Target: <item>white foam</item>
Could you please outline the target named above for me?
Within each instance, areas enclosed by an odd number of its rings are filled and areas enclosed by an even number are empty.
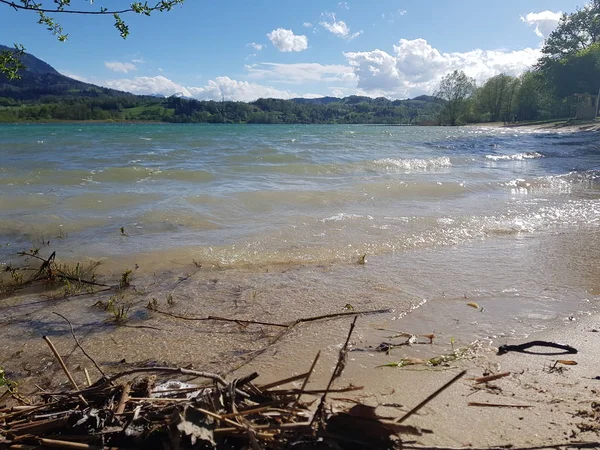
[[[367,215],[362,215],[342,213],[339,213],[335,215],[321,220],[321,222],[339,221],[343,221],[359,219],[374,220],[373,216]]]
[[[378,167],[382,167],[389,171],[397,172],[398,171],[420,171],[437,170],[452,167],[450,158],[446,157],[437,157],[439,158],[425,159],[399,159],[387,158],[376,160],[372,163]]]
[[[545,156],[538,152],[527,152],[511,155],[486,155],[485,158],[493,161],[520,161],[530,159],[535,159],[544,157]]]

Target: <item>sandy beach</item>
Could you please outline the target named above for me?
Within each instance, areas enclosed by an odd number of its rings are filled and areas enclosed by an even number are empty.
[[[359,391],[329,396],[333,410],[358,402],[377,407],[377,413],[384,417],[400,417],[462,370],[468,373],[405,423],[426,430],[422,436],[404,436],[403,440],[426,446],[487,448],[508,446],[545,448],[552,445],[598,441],[599,423],[598,406],[600,364],[597,357],[600,340],[600,316],[596,314],[562,317],[545,330],[531,333],[527,339],[503,339],[469,342],[467,331],[458,339],[453,338],[447,323],[463,321],[473,324],[487,312],[476,310],[468,299],[456,299],[447,305],[443,315],[436,314],[436,303],[417,304],[407,300],[402,308],[359,316],[350,344],[351,350],[344,373],[333,387],[363,386]],[[48,335],[64,357],[78,383],[84,383],[83,367],[89,369],[94,379],[98,375],[74,344],[67,323],[53,312],[70,317],[82,344],[109,373],[133,367],[156,365],[189,367],[223,373],[229,380],[256,371],[260,374],[259,383],[268,383],[305,372],[319,350],[322,354],[308,387],[316,389],[325,387],[337,359],[338,352],[348,333],[351,317],[338,317],[299,324],[280,335],[282,328],[220,321],[190,321],[177,318],[214,316],[285,324],[299,319],[334,313],[351,313],[344,293],[326,303],[316,301],[274,314],[256,313],[276,309],[264,292],[256,293],[239,286],[244,281],[242,272],[213,269],[165,272],[158,287],[152,276],[139,275],[134,287],[140,299],[130,312],[132,320],[118,327],[107,322],[104,310],[90,306],[96,301],[108,301],[102,294],[85,298],[84,313],[74,314],[73,299],[46,300],[41,308],[36,295],[14,307],[2,328],[2,365],[10,378],[18,379],[23,393],[35,393],[35,385],[56,389],[68,389],[68,382],[41,337]],[[157,312],[145,309],[147,299],[170,291],[165,288],[186,285],[230,292],[232,302],[225,306],[220,295],[212,302],[207,295],[202,303],[183,303],[180,289],[171,307],[161,300]],[[543,340],[567,344],[579,350],[576,355],[538,355],[519,353],[497,354],[497,347],[505,343],[516,344],[534,340]],[[366,294],[363,301],[353,302],[352,308],[358,311],[384,310],[390,306]],[[286,271],[291,282],[281,287],[280,296],[293,289],[299,268],[271,268],[262,273],[266,280],[271,272]],[[478,384],[471,379],[506,372],[511,374],[491,382]],[[445,355],[457,355],[438,365],[419,363]],[[418,321],[409,311],[418,307],[419,314],[433,316],[429,322]],[[389,364],[407,359],[418,364],[389,368]],[[387,354],[376,349],[383,342],[396,344]],[[404,345],[412,333],[418,339],[411,345]],[[432,343],[421,334],[437,333]],[[576,361],[577,365],[563,365],[556,360]],[[538,351],[560,352],[551,349],[534,348]],[[322,268],[320,272],[331,275],[330,269]],[[400,331],[410,335],[394,337]]]

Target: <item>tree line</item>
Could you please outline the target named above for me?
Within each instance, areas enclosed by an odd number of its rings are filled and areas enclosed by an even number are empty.
[[[563,15],[556,29],[552,32],[542,48],[542,56],[535,67],[518,78],[504,74],[492,77],[480,87],[462,71],[456,71],[443,78],[435,95],[444,102],[439,114],[440,123],[451,125],[474,122],[498,122],[529,121],[572,117],[577,103],[576,94],[598,95],[600,91],[600,0],[595,0],[573,13]]]

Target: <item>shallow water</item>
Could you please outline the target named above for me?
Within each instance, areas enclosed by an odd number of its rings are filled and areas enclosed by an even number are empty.
[[[201,272],[183,288],[164,287],[185,300],[185,312],[204,314],[207,300],[213,313],[292,320],[307,313],[339,311],[347,302],[356,307],[392,307],[395,312],[385,319],[390,323],[408,317],[414,332],[436,332],[455,337],[502,339],[527,336],[533,331],[593,310],[600,290],[600,141],[598,133],[536,133],[519,129],[356,126],[265,126],[121,124],[0,125],[0,259],[7,262],[18,259],[15,252],[35,246],[45,255],[55,250],[60,259],[78,260],[106,258],[121,266],[140,265],[139,280],[159,272],[189,271],[192,259],[220,272]],[[78,303],[63,310],[73,318],[90,314]],[[208,289],[214,279],[227,280],[227,290]],[[465,306],[470,300],[478,303],[484,311]],[[355,264],[366,253],[367,265]],[[42,326],[50,313],[39,313]],[[249,307],[259,297],[260,308]]]

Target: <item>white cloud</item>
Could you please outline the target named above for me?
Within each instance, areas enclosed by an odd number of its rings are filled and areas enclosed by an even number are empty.
[[[86,83],[91,83],[90,79],[86,77],[70,72],[66,71],[65,71],[59,71],[61,74],[70,78]]]
[[[402,16],[403,16],[407,14],[407,10],[403,10],[399,9],[398,12],[399,15]]]
[[[306,50],[308,47],[308,38],[304,35],[295,35],[292,30],[282,29],[284,28],[275,29],[266,35],[277,49],[283,52],[291,52],[293,51],[298,52]]]
[[[350,10],[348,3],[345,1],[341,1],[343,2],[339,2],[338,5],[340,8],[348,10],[349,8]]]
[[[106,87],[129,92],[141,95],[162,95],[169,96],[177,94],[180,94],[184,96],[191,97],[191,93],[184,87],[161,75],[162,76],[148,77],[137,77],[130,79],[124,79],[108,80],[103,83]]]
[[[142,59],[134,59],[133,58],[132,63],[137,64],[144,64],[146,61]]]
[[[205,86],[199,87],[187,87],[177,83],[163,76],[153,77],[136,77],[132,79],[121,79],[104,81],[103,85],[110,88],[121,90],[141,95],[161,95],[165,96],[178,95],[186,97],[191,97],[201,100],[221,100],[224,96],[225,100],[242,101],[252,101],[262,97],[287,98],[299,97],[299,95],[290,91],[277,89],[272,87],[250,82],[234,80],[228,77],[218,77],[213,80],[209,80]]]
[[[357,87],[370,95],[383,95],[395,98],[413,97],[425,93],[429,94],[433,93],[442,77],[453,70],[464,70],[467,75],[474,78],[480,84],[489,78],[502,72],[512,75],[518,75],[534,65],[541,55],[538,49],[527,48],[522,50],[509,52],[483,50],[477,49],[462,53],[443,53],[429,45],[425,39],[406,40],[401,38],[398,45],[393,45],[394,53],[390,54],[379,49],[363,52],[349,52],[344,54],[352,67],[358,80]]]
[[[325,17],[330,21],[324,20],[318,23],[324,28],[333,34],[339,37],[344,39],[351,40],[357,37],[362,34],[362,30],[358,32],[352,34],[349,26],[342,20],[338,21],[334,13],[325,13],[321,15]]]
[[[315,26],[310,22],[304,22],[303,25],[304,27],[308,28],[312,28]]]
[[[273,82],[292,84],[297,84],[321,82],[349,84],[356,85],[357,78],[352,67],[345,65],[326,65],[315,63],[297,63],[293,64],[271,63],[264,62],[247,65],[246,69],[250,78],[257,79],[267,79]]]
[[[105,66],[110,70],[116,72],[120,72],[127,73],[130,71],[138,70],[134,63],[126,62],[122,62],[112,61],[110,62],[105,62]]]
[[[261,51],[265,46],[265,45],[252,42],[253,43],[248,43],[247,46],[251,47],[257,51]]]
[[[530,12],[525,17],[521,16],[522,21],[530,26],[535,26],[535,34],[543,39],[547,39],[551,33],[551,32],[555,30],[562,16],[562,12],[554,12],[548,10],[537,13]]]

